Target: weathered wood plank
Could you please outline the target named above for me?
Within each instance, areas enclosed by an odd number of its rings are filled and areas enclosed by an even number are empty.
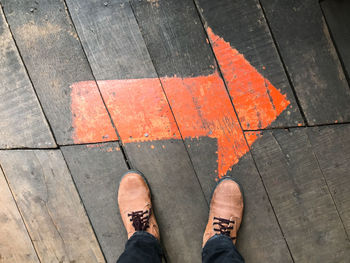
[[[0,5],[0,148],[14,148],[25,147],[38,148],[55,147],[55,143],[31,84],[20,57],[5,19]]]
[[[98,80],[126,79],[137,78],[145,78],[156,77],[153,67],[150,67],[151,63],[146,47],[142,45],[143,41],[128,1],[124,0],[116,0],[104,2],[95,0],[84,1],[72,0],[66,2],[71,14],[94,74]],[[88,16],[93,14],[93,9],[88,8],[96,8],[93,20]]]
[[[33,246],[31,242],[30,238],[25,227],[20,214],[17,208],[10,190],[8,186],[3,173],[0,168],[0,239],[0,262],[12,262],[16,263],[27,262],[39,262]]]
[[[350,121],[350,90],[336,52],[331,39],[318,1],[310,0],[283,1],[265,0],[261,0],[262,5],[281,54],[282,59],[285,64],[304,113],[308,123],[312,125],[332,123],[338,123]]]
[[[325,177],[338,210],[348,234],[350,233],[350,196],[349,192],[350,178],[349,174],[350,168],[350,125],[335,125],[337,126],[321,127],[317,127],[306,130],[313,149],[315,155]]]
[[[160,77],[171,77],[176,76],[182,78],[194,76],[206,76],[213,73],[216,66],[214,58],[209,45],[206,41],[205,34],[196,10],[191,0],[168,1],[131,1],[131,2],[141,31],[155,67]]]
[[[336,46],[340,56],[340,60],[342,61],[349,81],[350,77],[350,29],[348,25],[350,24],[350,19],[349,15],[350,9],[350,1],[342,0],[325,0],[320,2],[327,23],[329,27],[330,32],[333,38],[335,46]]]
[[[174,2],[170,1],[149,2],[148,1],[132,1],[133,9],[156,69],[161,78],[161,82],[195,169],[208,202],[212,191],[216,183],[216,176],[231,175],[239,179],[247,190],[247,207],[245,219],[247,224],[243,226],[240,234],[239,245],[240,250],[248,262],[260,262],[264,259],[270,262],[290,262],[290,256],[273,213],[266,194],[250,154],[246,155],[248,148],[238,121],[223,82],[218,75],[213,72],[216,67],[214,57],[206,40],[204,31],[194,5],[192,1],[182,0]],[[265,247],[275,251],[267,253],[268,249],[264,250],[260,247]]]
[[[238,180],[243,189],[245,206],[244,215],[237,242],[238,249],[244,257],[246,262],[287,262],[293,262],[285,240],[278,225],[276,218],[261,180],[250,153],[249,153],[240,159],[239,163],[234,166],[230,175]]]
[[[118,1],[109,1],[105,4],[98,0],[82,1],[69,0],[67,3],[78,32],[94,73],[97,79],[108,108],[124,145],[132,166],[142,171],[148,179],[153,193],[156,217],[160,224],[161,238],[170,262],[200,262],[201,241],[203,230],[206,224],[208,209],[206,201],[190,162],[189,158],[180,136],[148,53],[129,3]]]
[[[279,104],[273,101],[273,95],[267,87],[268,82],[286,96],[288,101],[288,105],[284,111],[268,126],[275,127],[284,127],[302,125],[303,121],[300,112],[277,51],[265,19],[258,0],[249,0],[245,1],[233,0],[209,1],[211,0],[195,0],[196,4],[204,22],[212,46],[225,80],[243,127],[243,129],[253,129],[264,128],[263,122],[257,125],[252,122],[254,115],[249,115],[250,119],[248,119],[243,115],[248,111],[256,111],[257,104],[251,103],[251,99],[245,100],[241,97],[242,89],[250,90],[255,84],[256,88],[254,96],[260,97],[260,101],[265,101],[265,107],[268,103]],[[262,82],[259,87],[253,74],[249,75],[255,70],[267,79],[266,83]],[[234,57],[238,54],[242,54],[245,58],[253,67],[247,68]],[[247,83],[239,79],[236,81],[238,73],[234,79],[232,73],[235,72],[243,73]],[[233,56],[227,47],[219,42],[225,43],[221,40],[224,40],[233,49],[237,50]],[[240,89],[237,89],[239,82],[244,83]],[[263,118],[257,115],[255,118]],[[214,34],[221,38],[214,37]]]
[[[127,168],[122,154],[117,143],[106,143],[102,144],[98,144],[75,146],[69,146],[61,148],[86,209],[97,237],[105,255],[107,262],[115,262],[123,251],[127,240],[126,232],[120,217],[117,202],[117,193],[118,185],[122,175],[126,172]]]
[[[33,84],[56,137],[58,144],[85,143],[108,141],[117,139],[116,135],[99,94],[95,83],[80,88],[79,97],[89,92],[94,94],[94,107],[90,108],[88,118],[94,117],[93,121],[86,122],[83,140],[75,128],[76,124],[72,118],[72,110],[83,105],[76,105],[71,97],[72,90],[71,85],[79,81],[93,80],[90,67],[68,14],[63,0],[13,0],[6,0],[2,2],[6,16]],[[98,122],[101,129],[95,129]]]
[[[281,227],[295,262],[346,262],[350,255],[350,244],[326,183],[308,138],[306,129],[294,129],[290,130],[279,130],[264,132],[262,137],[253,146],[253,156],[257,164],[259,172],[262,176]]]
[[[37,252],[40,261],[45,262],[104,262],[104,259],[71,177],[60,150],[32,151],[0,151],[0,162],[11,187],[14,197]]]

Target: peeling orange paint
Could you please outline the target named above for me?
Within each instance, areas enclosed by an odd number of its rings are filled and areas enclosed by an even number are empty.
[[[74,143],[92,143],[116,140],[118,139],[102,100],[97,88],[95,81],[83,81],[85,82],[74,83],[71,87],[71,108],[73,121],[72,124],[74,130],[73,135]]]
[[[261,129],[265,128],[273,122],[287,107],[290,103],[285,96],[277,89],[252,66],[236,49],[232,48],[228,42],[213,33],[212,29],[209,26],[207,29],[208,35],[213,47],[214,52],[217,58],[221,71],[226,82],[234,105],[243,129]]]
[[[204,76],[189,78],[160,78],[166,93],[183,138],[197,138],[201,136],[206,136],[212,138],[216,138],[218,147],[217,151],[218,157],[218,173],[219,177],[224,176],[231,167],[239,161],[239,158],[243,156],[248,150],[243,134],[223,82],[219,75],[216,73],[209,76]]]
[[[218,166],[216,172],[219,177],[224,176],[241,157],[249,151],[246,139],[250,146],[261,136],[261,132],[243,132],[227,92],[223,81],[218,72],[206,76],[190,77],[186,78],[174,77],[97,81],[104,100],[121,138],[124,143],[141,142],[146,142],[158,140],[181,139],[181,134],[185,140],[204,136],[217,139]],[[209,37],[213,47],[243,129],[262,129],[271,124],[290,103],[283,94],[266,79],[236,50],[221,38],[217,36],[208,28]],[[108,136],[108,140],[117,139],[113,134],[108,115],[105,111],[95,83],[93,81],[75,83],[72,87],[72,102],[73,124],[75,131],[74,142],[82,142],[101,141],[101,136]]]

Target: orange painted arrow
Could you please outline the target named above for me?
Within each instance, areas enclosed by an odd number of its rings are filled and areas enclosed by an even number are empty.
[[[257,129],[264,128],[271,124],[290,103],[279,91],[252,66],[240,53],[221,38],[215,35],[209,27],[208,34],[228,88],[228,95],[223,81],[216,70],[212,75],[185,78],[171,77],[119,80],[108,80],[98,81],[98,85],[121,139],[125,143],[187,138],[191,139],[206,136],[217,139],[218,171],[219,177],[224,176],[239,160],[249,149],[229,96],[230,95],[241,123],[243,129]],[[79,143],[85,143],[115,140],[116,136],[100,96],[95,82],[90,81],[76,83],[72,85],[72,107],[74,134],[74,142]],[[257,138],[259,133],[246,133],[246,140],[251,145]]]

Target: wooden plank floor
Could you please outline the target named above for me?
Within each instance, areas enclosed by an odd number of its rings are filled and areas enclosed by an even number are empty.
[[[122,175],[130,168],[137,168],[147,176],[151,187],[165,255],[168,262],[201,262],[201,241],[208,214],[211,192],[220,176],[235,177],[243,185],[245,197],[245,213],[237,245],[248,263],[269,262],[278,263],[349,262],[350,254],[350,100],[349,75],[350,39],[346,25],[350,6],[343,1],[325,0],[320,4],[314,0],[277,1],[267,0],[222,0],[218,1],[200,0],[0,0],[0,263],[45,262],[115,262],[123,251],[126,237],[117,206],[117,186]]]

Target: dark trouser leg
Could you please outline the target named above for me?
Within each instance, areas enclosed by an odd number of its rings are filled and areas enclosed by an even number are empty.
[[[215,235],[209,239],[203,249],[202,254],[202,262],[205,263],[244,263],[244,259],[237,250],[235,246],[230,238],[224,235]]]
[[[142,263],[162,263],[162,250],[159,241],[152,235],[146,232],[135,232],[133,236],[126,242],[125,250],[116,263],[133,263],[137,262]]]

